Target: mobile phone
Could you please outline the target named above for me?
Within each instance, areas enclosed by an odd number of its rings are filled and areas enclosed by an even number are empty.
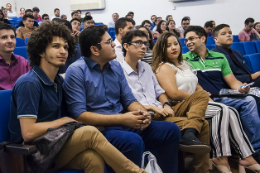
[[[243,88],[250,86],[251,86],[255,83],[253,82],[250,83],[242,87]]]

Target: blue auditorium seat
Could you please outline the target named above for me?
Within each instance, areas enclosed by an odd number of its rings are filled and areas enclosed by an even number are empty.
[[[190,51],[189,50],[186,46],[184,47],[182,47],[182,54],[184,54]]]
[[[214,44],[210,45],[206,45],[206,47],[210,50],[215,47],[217,46]]]
[[[239,42],[239,40],[238,35],[233,35],[233,42]]]
[[[245,60],[245,61],[248,66],[254,73],[258,71],[260,71],[260,64],[259,66],[260,62],[260,54],[256,53],[258,54],[253,54],[244,56]]]
[[[16,47],[13,52],[13,53],[21,56],[28,60],[27,49],[27,47],[25,46],[21,47]]]
[[[186,47],[186,46],[185,42],[184,44],[185,38],[179,38],[179,40],[181,44],[182,47]]]
[[[259,52],[260,54],[260,41],[256,41],[254,43],[258,54]]]
[[[206,45],[211,45],[215,44],[214,37],[212,36],[208,37],[207,36],[207,41]]]
[[[26,46],[26,45],[23,39],[19,38],[16,38],[16,47],[19,47]]]
[[[255,43],[253,42],[244,42],[242,43],[245,51],[246,56],[248,54],[253,54],[257,53],[255,46]]]
[[[231,48],[239,51],[243,54],[241,55],[245,55],[245,51],[243,46],[242,43],[238,42],[236,42],[232,44],[231,47]]]
[[[26,39],[25,37],[25,41],[24,41],[26,45],[27,45],[29,38],[28,36]]]
[[[95,25],[105,25],[102,23],[95,23]]]

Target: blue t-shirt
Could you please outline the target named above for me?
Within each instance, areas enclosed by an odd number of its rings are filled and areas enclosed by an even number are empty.
[[[38,120],[35,122],[44,122],[53,121],[60,118],[62,115],[66,117],[66,108],[64,103],[62,100],[62,88],[63,78],[59,75],[56,76],[54,83],[49,80],[48,76],[44,72],[44,71],[37,66],[34,66],[29,72],[21,76],[17,81],[14,86],[12,93],[11,110],[11,114],[9,124],[10,137],[10,141],[14,143],[22,143],[23,139],[21,133],[21,129],[20,125],[19,118],[35,118]]]
[[[70,114],[73,118],[77,117],[85,111],[103,114],[119,114],[132,103],[137,101],[133,95],[131,90],[127,82],[122,68],[120,64],[116,61],[110,61],[104,66],[103,71],[100,71],[100,65],[95,62],[87,57],[82,57],[71,65],[69,67],[66,72],[65,80],[63,84],[63,88],[68,108]]]

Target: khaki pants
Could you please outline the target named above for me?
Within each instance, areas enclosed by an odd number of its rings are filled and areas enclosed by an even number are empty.
[[[122,173],[140,173],[144,171],[128,159],[119,151],[107,141],[107,140],[95,127],[91,126],[86,126],[78,129],[74,131],[73,135],[71,137],[66,143],[61,152],[56,159],[55,164],[57,169],[63,168],[78,169],[83,170],[87,173],[100,173],[104,172],[105,161],[110,167],[112,167],[115,172]]]
[[[209,95],[206,91],[202,90],[199,90],[194,93],[186,100],[182,102],[176,104],[173,108],[175,114],[174,117],[164,117],[160,115],[156,114],[154,120],[173,122],[174,123],[178,126],[180,127],[181,131],[188,128],[195,128],[198,132],[198,138],[201,142],[209,144],[210,137],[209,132],[209,125],[207,121],[206,119],[205,121],[205,112],[207,108]],[[205,173],[209,171],[209,152],[208,154],[200,155],[194,155],[193,160],[193,166],[194,168],[196,173]]]

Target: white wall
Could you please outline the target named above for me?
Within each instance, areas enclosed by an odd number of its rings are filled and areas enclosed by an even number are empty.
[[[234,34],[238,34],[240,30],[244,27],[244,20],[248,17],[253,17],[256,21],[260,21],[259,8],[260,4],[260,0],[205,0],[186,2],[172,3],[174,2],[168,2],[168,0],[106,0],[106,8],[103,10],[99,10],[91,11],[93,17],[96,22],[102,22],[106,24],[111,20],[111,15],[115,12],[119,13],[120,17],[125,16],[128,11],[135,11],[135,20],[138,25],[145,19],[150,19],[151,14],[155,14],[164,18],[169,14],[172,14],[174,19],[179,27],[182,17],[187,16],[191,16],[191,24],[196,25],[204,25],[205,22],[209,20],[215,20],[216,24],[225,23],[229,24],[232,29]],[[60,8],[62,14],[67,14],[70,20],[70,13],[69,0],[1,0],[0,5],[4,5],[8,2],[12,3],[12,4],[16,3],[17,11],[18,13],[20,7],[31,8],[34,6],[37,6],[41,9],[40,14],[47,13],[51,16],[53,15],[53,11],[56,7]],[[176,6],[176,10],[173,10],[174,6]]]

